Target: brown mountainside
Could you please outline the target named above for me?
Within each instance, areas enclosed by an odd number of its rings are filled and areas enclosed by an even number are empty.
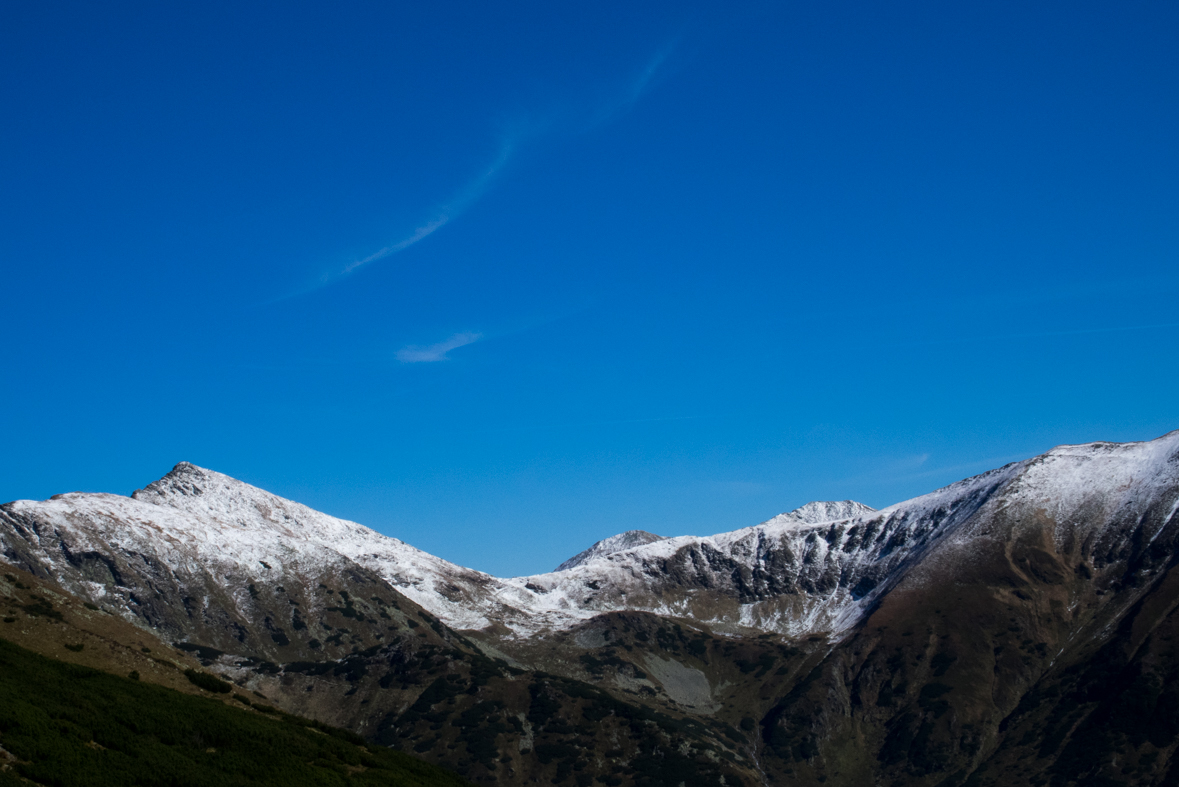
[[[139,638],[154,632],[170,645],[166,659],[194,658],[247,691],[258,691],[286,710],[321,719],[451,768],[474,781],[592,785],[840,784],[961,785],[1179,784],[1179,664],[1173,644],[1178,612],[1179,432],[1147,444],[1068,446],[909,503],[827,524],[787,523],[804,537],[774,541],[782,554],[757,566],[733,565],[739,551],[718,552],[721,536],[684,547],[663,539],[577,566],[605,591],[620,566],[674,564],[686,579],[678,589],[673,574],[652,575],[647,593],[683,610],[732,609],[730,592],[750,575],[785,596],[774,610],[820,610],[811,624],[792,618],[769,630],[621,606],[521,637],[500,623],[460,631],[444,622],[445,603],[432,610],[410,597],[414,589],[354,558],[309,561],[278,554],[254,574],[170,555],[167,539],[148,535],[131,550],[75,525],[84,515],[13,504],[0,508],[3,560],[32,574],[71,614],[35,623],[65,642],[97,615],[110,621],[108,639],[126,644],[109,669],[126,672]],[[8,595],[9,634],[37,617],[25,596]],[[798,576],[830,577],[808,586]]]

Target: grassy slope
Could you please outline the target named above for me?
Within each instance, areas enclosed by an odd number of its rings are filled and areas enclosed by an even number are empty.
[[[0,785],[13,784],[12,773],[45,785],[168,785],[172,787],[222,785],[456,785],[466,784],[453,774],[400,753],[381,749],[368,749],[356,735],[282,714],[268,715],[71,664],[57,662],[0,639],[0,745],[20,761],[6,773],[0,772]]]
[[[120,675],[136,671],[144,681],[195,694],[200,691],[183,676],[186,669],[201,669],[201,663],[189,654],[177,650],[150,632],[67,593],[53,583],[6,565],[0,573],[0,637],[43,656]]]
[[[468,641],[408,602],[382,605],[379,598],[318,584],[298,606],[323,611],[315,624],[344,635],[336,652],[316,651],[317,660],[259,664],[226,676],[263,690],[286,709],[331,720],[459,771],[471,779],[517,785],[549,781],[568,787],[674,785],[759,784],[938,787],[1072,787],[1119,784],[1179,786],[1179,624],[1179,527],[1126,548],[1054,540],[1051,520],[995,518],[998,537],[926,567],[886,596],[865,624],[830,652],[824,643],[713,638],[691,626],[640,614],[606,615],[573,631],[524,642],[510,657],[543,672],[516,669],[478,654]],[[124,674],[133,667],[145,680],[183,681],[187,658],[142,632],[22,574],[0,575],[0,632],[49,656]],[[251,763],[239,754],[267,743],[221,742],[185,721],[184,736],[147,742],[143,781],[126,772],[107,781],[122,784],[302,783],[259,755]],[[0,744],[40,768],[82,762],[84,777],[44,782],[102,784],[89,770],[116,751],[93,732],[74,737],[70,756],[22,754],[8,731],[10,666],[0,658]],[[377,757],[338,739],[339,752],[317,753],[298,739],[285,750],[306,783],[346,783],[347,763]],[[295,720],[224,707],[219,712],[246,716],[265,733],[308,734]],[[168,749],[162,760],[206,769],[188,781],[150,765],[155,745]],[[675,682],[690,671],[707,679],[709,697],[699,698]],[[215,767],[230,754],[250,767],[254,782]],[[662,686],[655,661],[675,660],[682,668]],[[54,740],[70,738],[72,727],[54,722]],[[383,774],[373,768],[355,779],[359,784]],[[50,601],[61,614],[55,619],[41,605]],[[319,757],[328,767],[307,767]]]
[[[358,594],[333,602],[345,592],[320,586],[312,591],[328,597],[323,606],[344,604],[345,612],[329,610],[334,630],[362,634],[362,624],[373,623],[361,644],[377,646],[331,658],[275,664],[257,662],[252,669],[225,670],[226,661],[216,649],[204,648],[193,654],[182,653],[146,631],[101,610],[96,610],[49,582],[7,566],[0,574],[0,637],[54,660],[123,676],[135,670],[144,681],[241,707],[232,696],[255,697],[251,689],[263,689],[268,705],[358,731],[475,781],[490,780],[516,784],[557,779],[570,785],[627,783],[716,785],[723,773],[728,785],[759,781],[746,751],[751,741],[719,718],[702,725],[690,712],[652,690],[648,696],[623,689],[612,699],[584,684],[604,681],[611,689],[615,671],[630,672],[618,654],[641,663],[645,644],[656,646],[666,638],[670,656],[709,669],[705,646],[694,657],[680,628],[640,614],[651,634],[643,644],[625,621],[610,636],[620,647],[594,650],[605,661],[586,672],[586,659],[567,665],[575,680],[522,672],[492,661],[430,615],[404,602],[387,610],[374,609]],[[237,681],[239,694],[203,692],[185,676],[186,669],[219,672]],[[547,646],[559,673],[566,656],[590,655],[562,639]],[[410,634],[395,637],[384,611]],[[718,683],[734,677],[710,674]]]

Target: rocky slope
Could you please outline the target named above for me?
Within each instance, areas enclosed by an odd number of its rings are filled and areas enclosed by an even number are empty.
[[[345,730],[286,715],[203,673],[200,681],[215,689],[200,696],[178,692],[132,677],[114,675],[41,655],[0,639],[0,786],[50,785],[97,787],[201,787],[232,784],[241,787],[324,787],[334,785],[401,787],[469,787],[469,783],[444,770],[374,745]],[[217,702],[232,693],[233,700]]]
[[[1179,675],[1179,655],[1171,645],[1179,600],[1176,569],[1179,540],[1179,433],[1147,444],[1065,446],[1028,462],[966,522],[941,541],[878,604],[873,613],[761,719],[760,728],[778,773],[804,782],[851,783],[863,780],[900,784],[1174,784],[1179,776],[1179,707],[1168,682]]]
[[[555,570],[559,572],[570,569],[583,564],[593,559],[620,552],[657,541],[664,540],[664,537],[640,530],[632,530],[600,540],[587,549],[561,563]]]
[[[688,619],[729,633],[838,634],[854,624],[908,562],[970,515],[978,504],[1020,470],[1014,465],[877,513],[856,504],[810,504],[805,513],[783,514],[757,526],[715,536],[669,538],[591,555],[572,567],[550,574],[502,579],[455,565],[354,523],[336,519],[214,472],[183,463],[162,479],[126,498],[115,495],[65,494],[46,501],[19,501],[0,507],[1,542],[13,563],[58,577],[70,590],[166,629],[179,624],[178,607],[184,609],[189,628],[208,618],[215,627],[242,625],[256,617],[250,586],[316,587],[322,577],[353,573],[389,585],[457,630],[492,630],[521,638],[572,627],[604,612],[637,611]],[[265,626],[281,640],[296,622],[270,619]],[[856,515],[835,521],[813,521],[824,513]],[[136,593],[136,580],[122,581],[122,576],[151,580]]]
[[[629,610],[689,618],[723,630],[805,634],[852,624],[868,587],[904,561],[910,549],[887,540],[900,528],[908,544],[919,547],[931,532],[931,522],[917,521],[930,501],[920,499],[884,521],[862,522],[873,511],[857,504],[811,504],[803,513],[784,514],[756,527],[716,536],[664,539],[626,533],[599,543],[552,574],[503,580],[458,566],[354,523],[333,518],[212,471],[181,463],[162,479],[128,497],[99,494],[66,494],[47,501],[19,501],[0,507],[0,540],[12,563],[58,577],[69,590],[181,636],[188,630],[209,638],[200,621],[220,629],[237,626],[240,641],[258,611],[250,586],[315,587],[323,578],[351,572],[388,585],[456,629],[505,631],[526,638],[540,631],[565,629],[605,612]],[[851,540],[834,542],[822,514],[859,514],[837,529]],[[296,623],[291,615],[264,621],[278,643]],[[887,543],[889,555],[877,554]]]
[[[750,528],[713,536],[666,538],[632,532],[601,542],[549,574],[503,580],[448,563],[353,523],[332,518],[219,474],[184,464],[132,497],[73,494],[0,506],[2,559],[199,655],[207,666],[283,705],[457,768],[472,779],[656,784],[679,773],[686,785],[726,783],[927,784],[1164,783],[1178,749],[1179,707],[1165,688],[1179,673],[1179,661],[1169,644],[1179,598],[1174,572],[1179,530],[1179,431],[1147,443],[1064,446],[876,512],[853,502],[815,503]],[[1099,747],[1091,739],[1110,724],[1117,732]]]

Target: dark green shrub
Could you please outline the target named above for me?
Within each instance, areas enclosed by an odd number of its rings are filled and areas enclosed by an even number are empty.
[[[944,653],[939,653],[930,660],[930,665],[933,671],[933,677],[940,677],[944,675],[952,664],[957,661],[957,657]]]
[[[214,676],[207,673],[198,671],[190,668],[185,670],[185,675],[191,683],[204,690],[216,693],[229,693],[232,689],[232,685]]]
[[[22,606],[21,609],[31,616],[42,616],[61,621],[63,618],[62,613],[55,609],[49,601],[34,596],[32,603],[27,604]]]
[[[189,643],[176,643],[175,647],[179,650],[190,653],[194,653],[201,661],[206,662],[215,660],[221,656],[223,652],[215,648]]]
[[[269,719],[212,699],[187,694],[42,657],[0,639],[0,729],[4,730],[4,746],[19,762],[0,774],[0,784],[86,785],[90,787],[189,787],[265,785],[296,787],[464,787],[464,782],[455,775],[399,752],[364,747],[356,735],[280,713]]]

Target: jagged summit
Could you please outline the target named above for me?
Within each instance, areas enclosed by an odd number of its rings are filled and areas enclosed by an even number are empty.
[[[352,728],[441,762],[473,761],[471,729],[498,736],[492,764],[476,774],[513,787],[551,780],[544,746],[565,746],[566,725],[501,726],[483,708],[522,722],[542,695],[554,719],[590,717],[602,691],[705,729],[761,728],[756,760],[747,737],[685,735],[681,774],[720,758],[746,768],[731,780],[696,780],[696,784],[863,784],[865,769],[841,779],[850,745],[889,783],[959,784],[985,754],[988,773],[1021,773],[1031,751],[1039,752],[1034,779],[1002,783],[1039,784],[1051,773],[1068,773],[1068,784],[1096,783],[1094,763],[1132,763],[1141,784],[1179,769],[1174,724],[1144,758],[1133,747],[1143,722],[1170,724],[1174,706],[1165,688],[1179,667],[1169,642],[1179,635],[1174,555],[1179,554],[1179,431],[1150,442],[1061,446],[877,511],[853,501],[813,502],[754,526],[708,536],[663,537],[635,530],[602,540],[552,573],[503,579],[452,564],[355,523],[341,520],[186,462],[133,496],[75,493],[0,505],[0,561],[79,597],[61,625],[104,625],[108,615],[140,624],[244,689],[262,690],[285,710],[347,720]],[[621,749],[636,767],[607,778],[636,784],[668,763],[667,726],[631,724],[638,711],[606,712],[576,737],[582,763]],[[31,620],[40,607],[16,598],[17,580],[0,577],[9,623]],[[1078,756],[1097,740],[1127,741],[1127,747]],[[88,638],[86,653],[106,646]],[[594,694],[574,685],[589,680]]]
[[[17,501],[0,507],[0,559],[61,580],[73,592],[110,600],[134,616],[147,595],[174,587],[168,608],[190,599],[213,598],[223,582],[240,590],[259,583],[306,582],[305,577],[369,571],[455,629],[509,631],[518,638],[573,627],[602,613],[629,610],[691,619],[721,631],[766,631],[792,636],[839,635],[855,625],[888,590],[941,545],[960,544],[963,550],[981,549],[996,511],[1052,511],[1057,532],[1045,537],[1085,542],[1091,532],[1119,548],[1139,527],[1140,513],[1163,497],[1179,511],[1174,488],[1179,471],[1179,432],[1148,443],[1061,446],[1039,457],[1012,464],[879,511],[852,501],[813,502],[756,526],[716,535],[663,538],[638,530],[603,540],[550,573],[503,579],[454,564],[360,525],[333,517],[186,461],[132,497],[76,493],[45,501]],[[138,590],[124,584],[125,578],[148,572],[151,581]],[[249,606],[250,595],[241,590],[233,604]]]
[[[775,517],[764,524],[779,524],[794,521],[806,524],[815,524],[849,519],[873,513],[875,509],[856,501],[844,500],[840,501],[813,501],[791,511]],[[559,565],[553,572],[567,571],[595,559],[668,539],[643,530],[631,530],[601,540]]]
[[[183,499],[196,497],[223,498],[246,496],[255,497],[277,497],[270,493],[227,475],[183,461],[178,463],[164,476],[132,494],[132,498],[144,502],[166,505],[182,509],[189,509],[192,503],[181,503]]]
[[[876,509],[852,500],[841,501],[813,501],[784,514],[778,516],[783,517],[791,517],[806,523],[811,524],[848,519],[875,512]]]
[[[631,530],[601,540],[559,565],[555,570],[557,572],[569,570],[598,557],[612,554],[665,539],[666,538],[643,530]]]
[[[298,503],[290,501],[227,475],[186,462],[180,462],[166,475],[133,494],[132,499],[196,514],[228,515],[239,525],[283,524],[288,525],[307,519],[322,518],[324,515]]]

